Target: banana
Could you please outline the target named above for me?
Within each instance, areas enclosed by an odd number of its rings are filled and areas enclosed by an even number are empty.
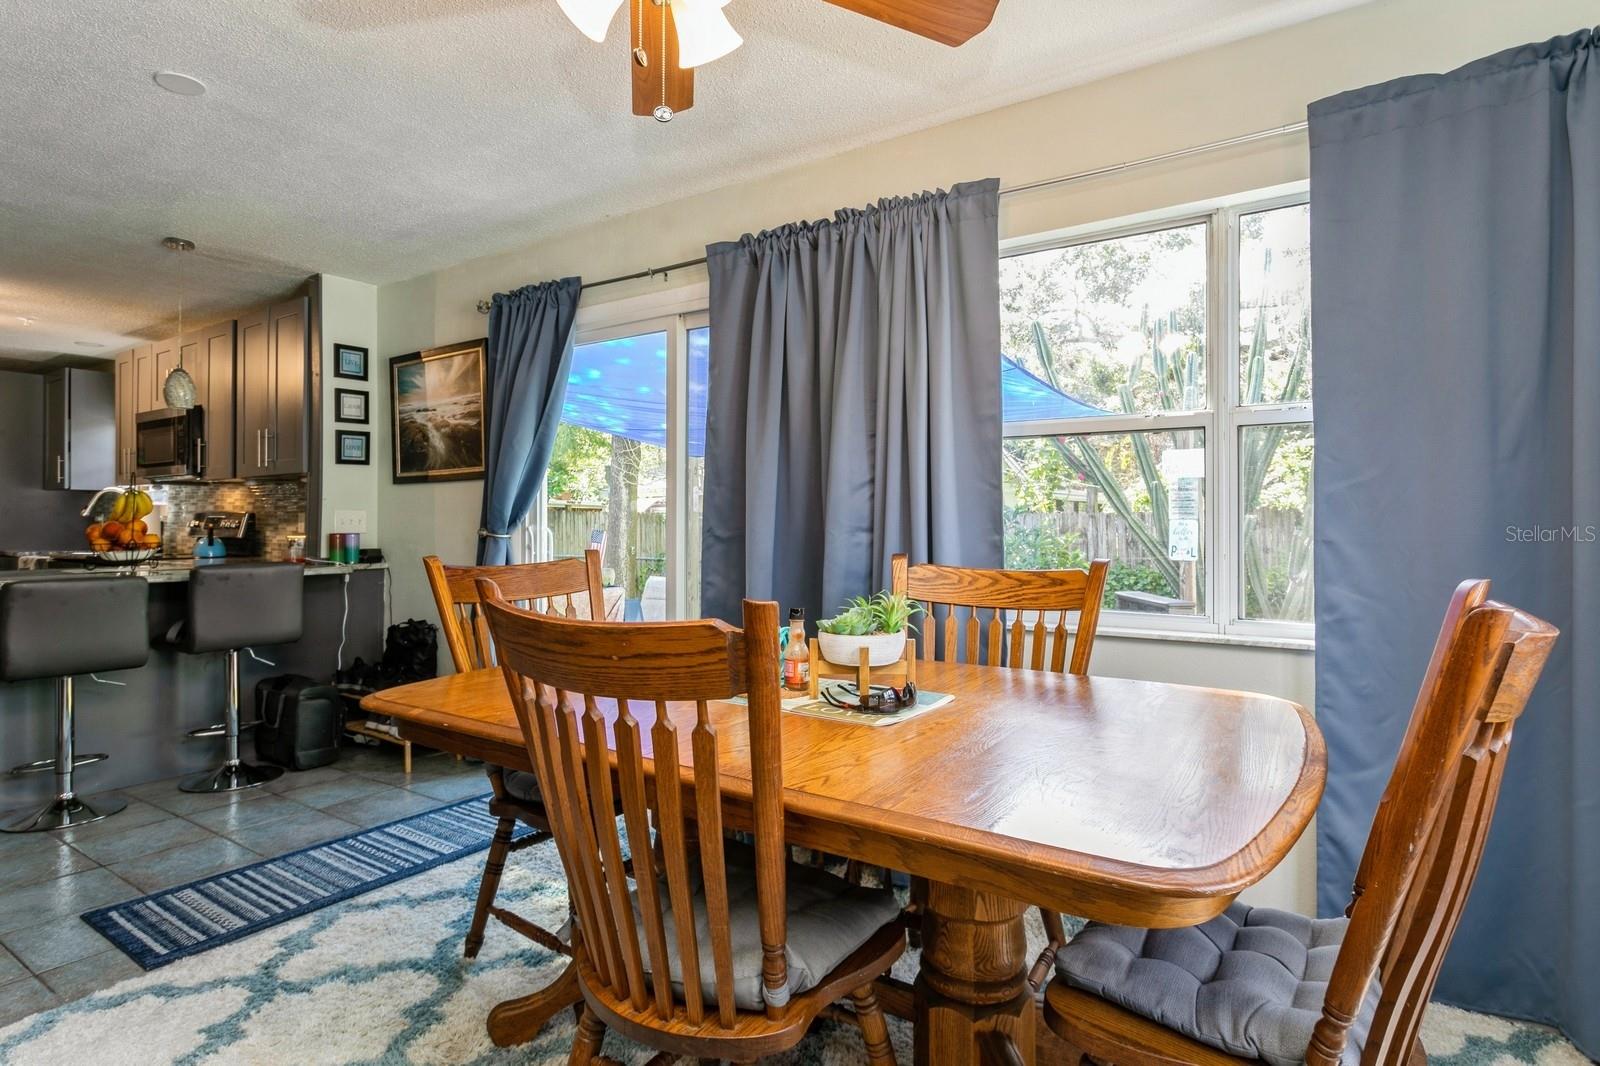
[[[132,511],[133,497],[131,492],[125,492],[117,497],[110,514],[110,520],[124,524],[132,521]]]

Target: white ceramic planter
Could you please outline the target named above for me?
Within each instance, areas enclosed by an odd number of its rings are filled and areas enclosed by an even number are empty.
[[[868,648],[869,665],[873,667],[887,666],[899,661],[903,653],[907,638],[907,633],[903,630],[897,633],[886,633],[858,636],[819,632],[817,637],[820,653],[825,660],[839,666],[855,667],[859,664],[860,648]]]

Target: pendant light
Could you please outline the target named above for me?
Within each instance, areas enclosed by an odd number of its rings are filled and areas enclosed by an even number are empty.
[[[195,407],[197,389],[194,380],[182,365],[183,335],[183,263],[182,254],[192,252],[195,247],[193,242],[182,238],[168,237],[162,240],[163,246],[180,255],[178,273],[178,364],[169,374],[162,385],[162,394],[167,408],[188,409]]]
[[[608,28],[623,0],[558,0],[559,7],[579,30],[595,42],[603,42]]]
[[[728,0],[670,0],[678,42],[678,66],[691,69],[726,56],[742,44],[742,38],[734,29],[723,12]]]

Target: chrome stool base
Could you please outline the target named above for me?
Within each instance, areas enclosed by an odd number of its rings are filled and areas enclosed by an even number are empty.
[[[64,799],[58,798],[40,810],[11,820],[0,825],[0,832],[11,833],[44,832],[88,824],[122,811],[127,805],[127,801],[119,797],[108,797],[91,801],[74,796]]]
[[[226,765],[219,769],[184,778],[179,784],[179,789],[184,792],[195,793],[215,793],[241,791],[261,786],[283,775],[285,769],[275,766],[259,766],[240,762]]]

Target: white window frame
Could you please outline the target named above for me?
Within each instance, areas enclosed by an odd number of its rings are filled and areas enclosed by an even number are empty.
[[[1206,410],[1011,422],[1003,424],[1003,436],[1010,438],[1201,429],[1204,435],[1206,455],[1206,564],[1203,582],[1206,613],[1190,616],[1107,610],[1101,616],[1102,631],[1223,637],[1296,642],[1314,640],[1312,623],[1245,619],[1241,557],[1242,500],[1239,496],[1239,435],[1243,426],[1312,423],[1312,402],[1253,406],[1239,406],[1238,340],[1239,219],[1243,215],[1309,202],[1307,182],[1298,183],[1036,235],[1001,240],[1002,258],[1205,223],[1207,228]]]
[[[667,349],[666,475],[667,520],[666,539],[666,618],[678,619],[686,616],[688,592],[683,576],[687,570],[687,422],[688,330],[707,324],[708,285],[701,284],[580,308],[576,316],[574,346],[652,333],[665,333]],[[543,485],[522,529],[522,557],[546,562],[553,556],[544,519],[549,498]]]

